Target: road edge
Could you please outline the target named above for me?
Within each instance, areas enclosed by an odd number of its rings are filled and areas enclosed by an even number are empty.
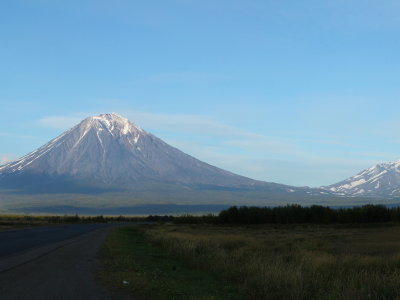
[[[96,229],[91,231],[68,239],[58,242],[40,246],[33,248],[14,254],[4,257],[0,259],[0,274],[5,272],[9,270],[27,263],[57,249],[85,238],[89,235],[99,230],[109,230],[122,225],[112,225]]]

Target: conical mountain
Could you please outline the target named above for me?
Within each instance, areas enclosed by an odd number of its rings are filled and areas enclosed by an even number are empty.
[[[46,184],[68,182],[77,182],[81,184],[92,184],[105,187],[125,187],[134,186],[144,182],[157,182],[190,185],[223,187],[227,188],[264,189],[280,191],[294,191],[295,188],[284,185],[253,180],[218,168],[210,165],[182,152],[164,142],[155,136],[137,126],[132,122],[116,114],[112,113],[89,117],[38,149],[15,161],[0,167],[0,188],[7,189],[14,189],[29,188]]]
[[[392,162],[378,164],[362,171],[356,175],[335,184],[328,186],[320,187],[323,189],[339,196],[366,196],[370,197],[372,196],[387,197],[400,196],[400,160]]]

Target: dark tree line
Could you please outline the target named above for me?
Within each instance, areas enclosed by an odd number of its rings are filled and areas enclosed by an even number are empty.
[[[371,204],[349,208],[344,208],[334,209],[329,207],[317,205],[307,206],[293,204],[291,205],[273,207],[239,206],[241,207],[233,206],[226,210],[221,211],[218,215],[210,215],[197,216],[185,215],[175,219],[173,223],[180,224],[199,224],[203,223],[212,224],[286,224],[317,223],[321,224],[340,223],[368,223],[391,222],[400,222],[400,207],[395,207],[389,208],[383,205],[375,205]]]
[[[149,216],[144,218],[144,221],[151,222],[171,222],[173,221],[175,217],[171,215],[170,216],[164,215],[165,216],[153,215],[149,215]]]
[[[150,215],[146,217],[133,217],[129,216],[127,217],[121,215],[117,217],[109,216],[95,216],[81,217],[77,214],[73,216],[63,215],[65,216],[55,216],[45,217],[42,219],[48,221],[51,223],[85,223],[85,222],[89,223],[93,223],[93,222],[97,223],[118,222],[172,222],[174,218],[173,216],[168,216]]]

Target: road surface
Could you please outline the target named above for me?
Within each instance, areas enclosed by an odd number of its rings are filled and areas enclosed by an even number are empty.
[[[87,233],[96,229],[102,228],[111,225],[102,223],[100,224],[80,224],[56,226],[24,229],[20,230],[12,230],[0,231],[0,259],[5,257],[11,255],[37,247],[58,242],[74,237]]]
[[[119,291],[112,292],[99,281],[95,279],[101,269],[101,264],[98,250],[111,229],[119,225],[101,224],[87,224],[83,225],[70,225],[16,230],[0,232],[0,300],[7,300],[102,300],[120,299],[127,300],[131,299]]]

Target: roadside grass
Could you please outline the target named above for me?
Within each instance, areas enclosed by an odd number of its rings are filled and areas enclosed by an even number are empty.
[[[336,228],[331,226],[302,225],[273,226],[269,225],[251,226],[176,225],[152,226],[145,228],[146,239],[154,246],[194,269],[205,271],[217,277],[222,281],[235,286],[245,299],[257,300],[272,299],[400,299],[400,226],[395,226],[384,228]]]
[[[102,248],[104,255],[104,260],[105,268],[100,273],[100,279],[116,289],[121,290],[133,297],[141,297],[146,299],[167,300],[177,299],[200,300],[217,300],[228,299],[237,300],[245,298],[237,294],[237,289],[230,285],[217,280],[214,276],[202,271],[188,268],[186,263],[172,257],[167,253],[152,246],[148,242],[143,231],[144,225],[132,225],[112,230],[108,236]],[[160,224],[156,227],[163,227]]]

